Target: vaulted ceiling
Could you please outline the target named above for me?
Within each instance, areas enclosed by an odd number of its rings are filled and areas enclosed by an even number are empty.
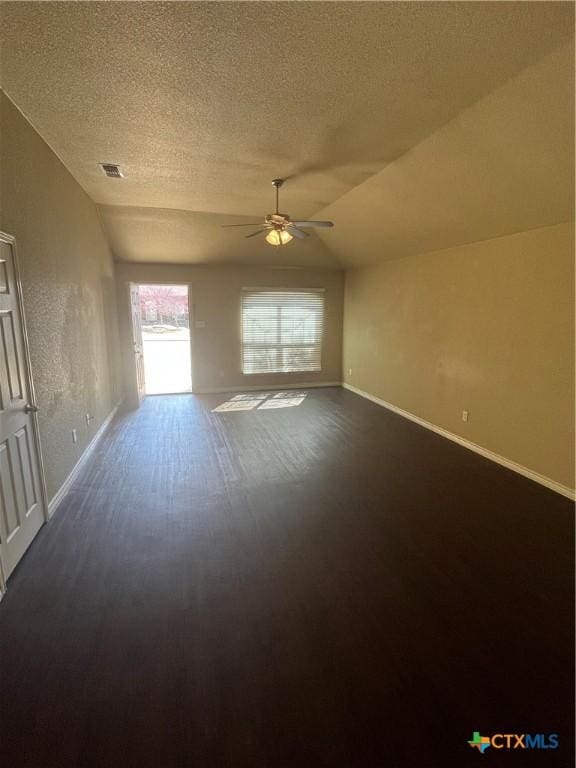
[[[2,87],[98,205],[116,258],[133,261],[271,263],[324,266],[361,264],[561,221],[571,216],[573,123],[573,4],[560,2],[338,2],[94,2],[86,3],[21,2],[1,4]],[[278,250],[242,236],[243,229],[221,229],[220,224],[258,220],[273,209],[272,177],[287,177],[281,208],[299,219],[321,212],[337,224],[333,230]],[[104,177],[99,162],[119,162],[126,175],[121,181]]]

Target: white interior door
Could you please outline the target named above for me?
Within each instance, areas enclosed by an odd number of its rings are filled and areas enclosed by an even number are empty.
[[[136,381],[138,400],[140,403],[145,395],[145,385],[144,356],[141,317],[139,287],[137,284],[130,284],[130,301],[133,350],[135,359]]]
[[[45,521],[44,497],[42,491],[41,464],[37,439],[36,406],[32,403],[30,379],[25,343],[21,301],[18,287],[13,241],[0,234],[0,558],[3,576],[6,580]]]

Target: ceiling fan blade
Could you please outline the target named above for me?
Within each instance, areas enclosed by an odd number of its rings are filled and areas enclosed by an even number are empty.
[[[258,226],[263,222],[258,222],[256,223],[248,223],[236,224],[220,225],[222,228],[235,227]]]
[[[294,226],[292,225],[287,225],[286,227],[286,231],[290,233],[292,235],[300,239],[304,239],[308,237],[308,233],[303,232]]]
[[[250,238],[255,236],[263,232],[267,231],[268,228],[262,228],[264,229],[260,229],[244,237],[246,238]]]
[[[329,228],[334,226],[333,222],[329,221],[295,221],[291,224],[301,227],[316,227]]]

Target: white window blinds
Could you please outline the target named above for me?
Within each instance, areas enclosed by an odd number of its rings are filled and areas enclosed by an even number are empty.
[[[244,289],[242,293],[242,369],[244,374],[271,373],[282,373],[321,370],[321,352],[324,306],[323,292],[319,290],[292,291],[273,289]]]

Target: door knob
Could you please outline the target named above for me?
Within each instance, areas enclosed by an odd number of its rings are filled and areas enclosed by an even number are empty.
[[[33,404],[29,404],[27,403],[24,407],[24,411],[26,414],[33,413],[37,413],[38,411],[38,406],[37,406]]]

